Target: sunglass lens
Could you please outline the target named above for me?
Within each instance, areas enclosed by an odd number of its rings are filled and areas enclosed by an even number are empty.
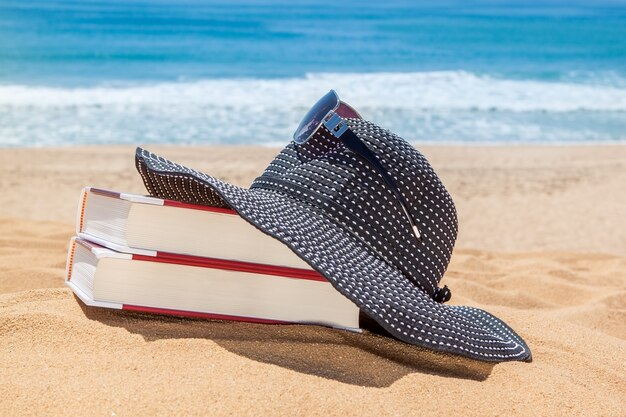
[[[324,117],[331,111],[337,108],[339,104],[339,99],[334,90],[332,90],[322,97],[309,111],[302,120],[293,137],[294,141],[298,144],[301,144],[307,141],[316,131],[322,122]]]

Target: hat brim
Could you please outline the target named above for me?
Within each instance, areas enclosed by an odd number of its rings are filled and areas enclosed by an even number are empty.
[[[465,306],[444,305],[433,300],[393,266],[387,263],[351,233],[309,204],[283,193],[259,189],[244,189],[167,160],[137,147],[136,165],[149,192],[156,197],[210,205],[228,205],[247,221],[263,232],[278,239],[321,274],[341,293],[349,299],[393,336],[405,342],[432,349],[461,355],[483,361],[531,361],[531,353],[527,345],[512,329],[499,319],[483,310]]]

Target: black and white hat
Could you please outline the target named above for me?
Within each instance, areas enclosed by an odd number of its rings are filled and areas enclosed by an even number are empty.
[[[136,151],[136,165],[150,195],[195,204],[229,207],[260,230],[280,240],[331,282],[333,286],[391,334],[404,342],[486,361],[531,360],[531,354],[527,345],[511,328],[494,316],[477,308],[442,304],[451,296],[446,287],[439,289],[438,285],[448,265],[457,235],[457,215],[452,199],[424,156],[400,137],[370,122],[360,119],[345,119],[348,126],[375,154],[398,185],[420,227],[422,241],[417,241],[396,199],[376,170],[352,153],[323,126],[304,144],[289,143],[247,190],[167,160],[140,148]]]

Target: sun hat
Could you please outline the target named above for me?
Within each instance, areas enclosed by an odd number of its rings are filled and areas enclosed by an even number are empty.
[[[344,146],[325,126],[321,126],[304,144],[290,142],[247,189],[233,185],[198,171],[170,161],[141,148],[135,152],[136,166],[148,191],[152,196],[189,203],[231,208],[261,231],[281,241],[328,280],[333,286],[393,336],[407,343],[485,361],[531,361],[531,353],[525,342],[504,322],[483,310],[471,307],[444,304],[450,297],[449,289],[438,286],[450,260],[458,231],[456,210],[452,199],[426,158],[405,140],[369,121],[355,117],[343,119],[348,127],[370,149],[393,178],[419,225],[422,237],[417,241],[406,218],[393,193],[378,171]]]

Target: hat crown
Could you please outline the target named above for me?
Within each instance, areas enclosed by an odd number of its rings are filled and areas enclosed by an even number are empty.
[[[285,194],[304,204],[313,205],[353,234],[427,293],[433,295],[448,265],[457,235],[458,226],[456,211],[452,199],[431,166],[421,153],[400,137],[370,122],[360,119],[346,119],[347,124],[357,136],[367,144],[397,183],[422,234],[422,241],[418,242],[398,201],[378,172],[365,161],[347,149],[323,127],[306,143],[298,145],[292,142],[280,152],[251,187],[271,190]]]

